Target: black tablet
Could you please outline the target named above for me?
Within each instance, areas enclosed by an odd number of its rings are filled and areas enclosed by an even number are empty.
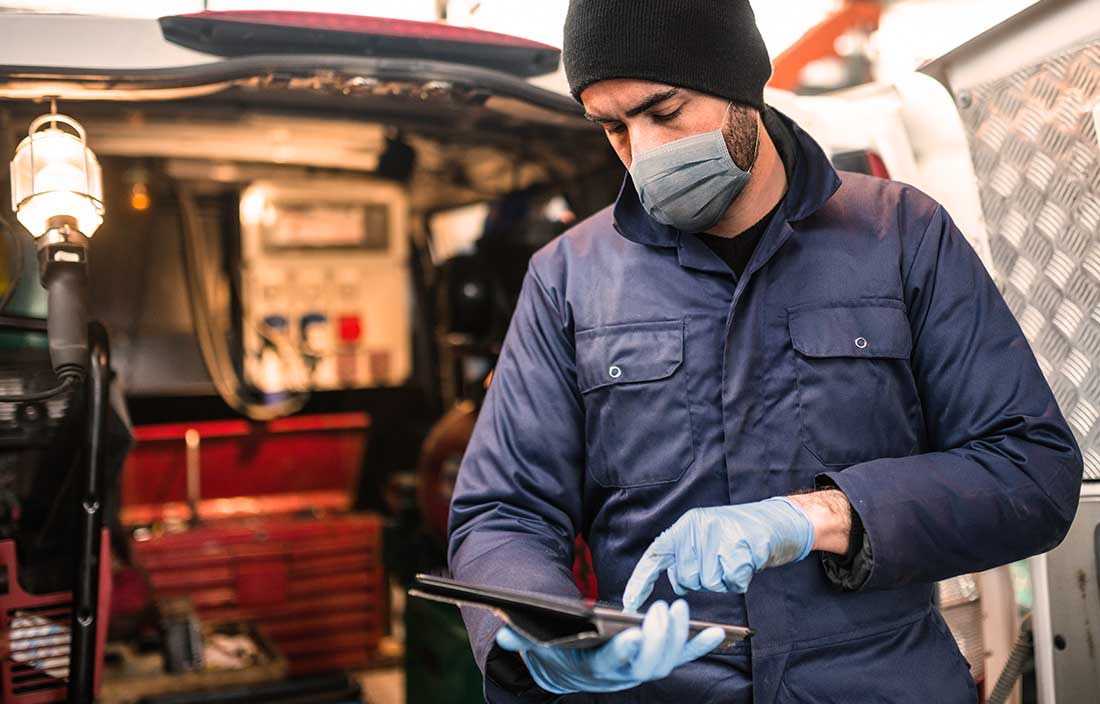
[[[519,634],[540,645],[564,647],[585,648],[597,646],[626,629],[641,625],[644,614],[623,611],[614,605],[529,592],[466,583],[448,578],[419,573],[414,588],[408,592],[411,596],[460,605],[490,609]],[[693,636],[710,627],[720,627],[727,636],[714,652],[724,652],[753,634],[750,628],[691,619],[688,632]]]

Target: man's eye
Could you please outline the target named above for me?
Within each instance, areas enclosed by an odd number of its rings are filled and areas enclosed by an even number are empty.
[[[611,134],[623,134],[626,130],[625,125],[621,123],[616,123],[612,125],[605,125],[605,131]]]
[[[663,123],[664,122],[668,122],[676,118],[681,112],[682,108],[679,108],[669,113],[663,114],[652,113],[651,116],[654,121]]]

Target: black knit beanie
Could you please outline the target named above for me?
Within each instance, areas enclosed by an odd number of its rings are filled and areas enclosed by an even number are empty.
[[[771,73],[769,55],[759,32],[749,0],[570,0],[564,31],[563,59],[571,93],[578,101],[582,91],[592,83],[611,78],[643,79],[696,90],[763,110],[763,89]]]

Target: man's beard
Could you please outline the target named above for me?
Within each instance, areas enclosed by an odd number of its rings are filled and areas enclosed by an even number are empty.
[[[758,134],[759,126],[757,109],[735,104],[730,108],[727,120],[723,129],[723,135],[728,149],[735,164],[743,170],[750,171],[755,164],[758,148]]]

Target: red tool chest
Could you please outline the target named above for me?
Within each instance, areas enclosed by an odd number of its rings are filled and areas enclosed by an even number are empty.
[[[258,624],[287,658],[290,672],[298,674],[364,666],[372,660],[385,629],[388,603],[382,566],[380,518],[372,515],[343,515],[320,519],[262,518],[200,526],[184,532],[147,537],[132,542],[132,556],[136,565],[148,572],[156,596],[188,596],[204,620],[250,620]]]
[[[123,473],[121,519],[131,530],[131,556],[135,566],[147,573],[156,598],[186,596],[205,620],[253,620],[286,657],[292,675],[365,666],[375,658],[388,619],[388,594],[382,565],[381,520],[377,515],[350,512],[351,498],[362,464],[370,418],[361,412],[284,418],[264,423],[233,420],[135,427],[136,443]],[[187,433],[200,436],[197,448],[201,497],[196,503],[197,523],[186,500]]]

